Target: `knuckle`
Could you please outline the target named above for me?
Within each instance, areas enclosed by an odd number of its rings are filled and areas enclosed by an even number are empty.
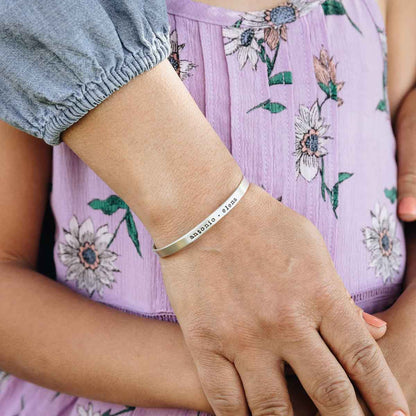
[[[351,351],[347,356],[347,360],[346,367],[347,371],[351,377],[355,378],[356,377],[368,376],[372,375],[380,369],[380,360],[378,346],[374,343],[362,343],[354,347]]]
[[[351,402],[355,394],[351,384],[347,379],[335,379],[329,380],[319,383],[313,392],[312,397],[317,404],[322,406],[327,409],[334,410],[342,409],[348,406]]]
[[[290,340],[297,339],[298,336],[302,336],[309,328],[309,326],[313,326],[313,320],[309,318],[308,313],[310,312],[309,307],[296,300],[283,299],[275,306],[275,310],[271,314],[269,305],[266,305],[265,309],[261,316],[261,322],[266,330],[272,331],[271,334],[279,335],[279,340]]]
[[[222,344],[220,336],[220,331],[213,325],[208,324],[203,321],[198,322],[194,321],[184,326],[184,330],[183,331],[186,338],[188,346],[193,349],[197,350],[222,351]]]
[[[244,405],[241,400],[239,396],[234,394],[222,392],[218,392],[212,396],[209,401],[214,410],[216,415],[219,416],[243,415],[244,409]]]
[[[302,330],[302,317],[294,302],[281,302],[276,308],[275,313],[271,313],[269,305],[261,311],[258,311],[258,318],[263,329],[275,331],[278,333],[284,332],[295,333]]]
[[[256,401],[250,405],[251,410],[253,416],[287,416],[291,415],[291,405],[286,401],[278,397],[271,397],[273,398],[268,398],[261,400]]]
[[[411,186],[412,187],[416,187],[416,170],[412,171],[408,170],[409,171],[401,172],[401,173],[398,180],[399,184],[399,187],[407,187]]]

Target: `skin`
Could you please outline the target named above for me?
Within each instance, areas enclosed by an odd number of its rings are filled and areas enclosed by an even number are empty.
[[[401,220],[411,222],[416,220],[416,29],[416,0],[376,0],[384,19],[387,32],[388,52],[388,93],[393,127],[397,138],[398,178],[398,214]],[[416,381],[412,370],[416,358],[412,348],[416,341],[416,333],[413,328],[412,318],[416,310],[415,276],[416,270],[415,247],[414,240],[416,233],[414,224],[407,227],[408,257],[405,291],[393,307],[377,315],[388,323],[389,330],[379,343],[389,364],[404,390],[412,412],[416,413]],[[202,0],[202,2],[216,6],[239,10],[259,10],[283,4],[285,1],[253,0],[242,1],[238,0]],[[308,397],[303,396],[301,387],[297,393],[299,398],[297,402],[302,401],[305,406],[299,414],[303,415],[312,414],[314,406]],[[366,415],[371,413],[360,398],[361,403]],[[296,385],[297,379],[291,379],[292,385]],[[405,199],[410,202],[403,205]]]
[[[377,314],[376,315],[388,323],[388,330],[385,336],[378,341],[378,343],[383,352],[389,365],[402,387],[409,404],[411,414],[415,414],[416,410],[416,378],[415,371],[416,353],[414,347],[416,340],[416,332],[414,329],[414,318],[416,311],[416,222],[407,226],[406,230],[407,252],[408,257],[406,274],[403,293],[391,308]],[[372,414],[362,399],[359,397],[365,416],[371,416]],[[304,413],[298,413],[306,416],[313,415],[313,407],[308,398],[304,400],[309,401],[308,412]],[[416,128],[414,131],[416,135]]]
[[[393,126],[396,135],[398,147],[398,168],[399,172],[398,181],[398,215],[404,221],[410,222],[416,220],[416,142],[415,138],[416,126],[416,27],[414,23],[416,18],[416,0],[379,0],[381,9],[386,22],[388,49],[388,92]]]
[[[137,317],[95,302],[50,279],[36,271],[40,235],[48,194],[48,184],[51,179],[51,147],[0,121],[0,137],[2,145],[0,156],[1,221],[3,225],[0,235],[0,332],[0,367],[19,377],[48,388],[69,394],[115,403],[144,407],[159,407],[186,408],[213,412],[200,383],[197,371],[179,326],[171,323]],[[294,377],[287,382],[297,414],[306,415],[305,410],[310,406],[306,394]],[[374,338],[382,338],[386,329],[368,326]]]
[[[411,222],[416,220],[416,90],[416,25],[414,24],[416,16],[416,0],[379,0],[382,13],[385,17],[389,55],[388,66],[388,92],[391,109],[392,123],[397,140],[398,174],[398,215],[404,221]],[[416,292],[415,288],[416,258],[414,254],[416,230],[415,223],[407,225],[408,258],[404,292],[392,307],[378,315],[382,319],[388,322],[389,329],[386,335],[379,343],[387,360],[403,389],[412,413],[416,413],[416,379],[412,370],[416,359],[413,347],[416,339],[412,320],[416,307]],[[371,414],[367,407],[363,404],[366,414]]]
[[[392,121],[398,144],[398,183],[399,217],[404,221],[410,222],[416,220],[416,169],[416,28],[414,24],[416,13],[416,2],[405,0],[376,0],[386,24],[389,54],[388,67],[388,91]],[[415,355],[412,347],[416,341],[416,333],[413,329],[412,317],[415,313],[416,297],[414,278],[416,272],[414,250],[415,226],[408,226],[408,259],[405,291],[393,307],[377,315],[388,323],[389,331],[379,342],[386,359],[404,390],[412,412],[416,412],[416,381],[410,368],[414,368]],[[242,1],[238,0],[203,0],[202,2],[216,6],[242,11],[249,10],[259,10],[277,6],[285,1],[253,0]],[[300,386],[293,401],[297,403],[303,402],[305,406],[298,410],[300,415],[314,414],[315,408]],[[410,198],[413,209],[405,208],[402,203],[405,198]],[[360,397],[361,403],[366,415],[371,413]],[[299,381],[291,376],[289,384],[295,386]]]
[[[0,121],[0,138],[2,145],[0,156],[1,221],[0,246],[0,342],[0,367],[19,377],[51,389],[79,396],[105,401],[142,407],[159,407],[186,408],[212,412],[212,408],[204,395],[195,366],[179,326],[171,323],[137,317],[95,302],[42,275],[36,271],[40,234],[48,196],[48,184],[51,179],[51,165],[52,147]],[[306,396],[297,383],[289,383],[292,396],[296,401],[295,405],[302,406],[302,400],[295,399]],[[385,334],[385,328],[369,327],[374,337],[379,338]]]
[[[292,414],[280,362],[289,362],[323,415],[363,414],[346,374],[355,382],[372,412],[377,415],[392,415],[398,408],[408,413],[407,404],[379,348],[370,335],[335,271],[319,234],[309,222],[270,198],[261,188],[251,186],[241,203],[216,227],[186,250],[162,261],[166,288],[179,320],[201,384],[210,406],[219,415],[247,415],[249,405],[253,415]],[[158,247],[182,234],[200,219],[200,205],[211,211],[229,195],[239,181],[241,172],[198,110],[173,71],[164,63],[126,85],[64,134],[64,141],[123,198],[137,214],[150,232]],[[132,391],[124,385],[108,396],[103,386],[96,391],[82,376],[56,381],[56,374],[60,361],[48,365],[42,375],[35,367],[26,368],[26,375],[39,384],[68,383],[61,391],[69,391],[81,384],[90,397],[119,397],[110,401],[137,404],[125,399],[128,391],[137,402],[138,390]],[[19,234],[11,233],[3,244],[5,289],[9,300],[17,291],[9,283],[16,270],[6,269],[10,265],[26,265],[27,251],[21,248],[19,238],[15,248],[10,242]],[[283,254],[277,245],[274,256],[261,257],[271,248],[263,245],[268,241],[296,242],[290,237],[300,232],[305,234],[304,244],[318,249],[304,265],[292,249]],[[22,358],[17,363],[14,343],[2,341],[0,365],[17,375],[22,374]],[[283,282],[288,278],[304,287],[304,274],[306,282],[315,282],[316,286],[308,288],[302,307],[284,301],[293,296]],[[41,342],[37,336],[23,324],[15,342],[24,339],[27,346]],[[249,265],[235,260],[249,245],[260,247]],[[270,301],[275,322],[260,310],[270,292],[281,294],[279,299],[275,296]],[[5,335],[16,332],[16,328],[6,316],[1,323]],[[225,324],[247,312],[243,305],[252,311],[231,328]],[[52,319],[51,333],[62,326],[62,321]],[[249,278],[253,275],[262,276],[261,287]],[[101,355],[111,361],[111,354],[103,347]],[[275,277],[274,270],[285,270],[286,276]],[[137,376],[135,372],[131,388],[137,390]],[[107,371],[95,361],[94,371]],[[43,348],[39,363],[48,357]],[[141,400],[156,400],[150,393]],[[45,305],[46,301],[36,305],[36,312]],[[274,338],[269,335],[272,329],[279,334]],[[254,237],[247,241],[247,228]],[[196,194],[201,204],[192,204]],[[116,362],[111,370],[123,368]],[[66,313],[74,310],[68,302]],[[36,313],[26,314],[36,321]],[[146,362],[133,361],[146,368]],[[304,356],[317,359],[303,361]],[[98,316],[95,309],[89,316]],[[221,382],[213,383],[220,375]],[[212,294],[212,286],[219,290]],[[318,328],[324,338],[318,336]]]
[[[375,341],[371,336],[335,270],[321,235],[312,223],[276,200],[261,188],[252,184],[239,204],[202,238],[173,256],[161,260],[162,272],[167,292],[196,365],[204,392],[217,415],[246,415],[250,409],[253,415],[293,414],[281,366],[284,361],[291,365],[323,415],[362,415],[350,378],[356,383],[374,414],[390,416],[399,409],[408,414],[408,407],[401,390]],[[65,143],[123,198],[149,231],[158,248],[177,238],[200,221],[202,205],[210,213],[234,190],[241,179],[241,170],[205,118],[169,63],[165,61],[151,70],[130,82],[69,129],[63,136]],[[241,253],[250,251],[251,258],[242,258]],[[302,235],[302,243],[298,244],[297,235]]]
[[[116,403],[147,407],[174,407],[197,408],[202,404],[201,410],[210,410],[200,385],[193,362],[178,325],[142,318],[113,309],[81,295],[35,271],[39,247],[39,240],[48,194],[48,184],[50,180],[52,148],[43,142],[0,122],[0,139],[2,147],[0,154],[0,209],[1,213],[0,258],[0,368],[19,377],[54,390],[83,397]]]

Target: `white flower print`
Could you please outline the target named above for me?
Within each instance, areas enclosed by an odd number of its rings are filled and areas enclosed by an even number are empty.
[[[371,212],[372,222],[372,227],[366,227],[362,229],[364,237],[363,242],[371,254],[371,261],[369,266],[375,268],[376,276],[382,278],[384,283],[394,280],[394,275],[400,271],[401,258],[402,256],[400,242],[396,235],[396,227],[397,225],[394,214],[389,214],[385,206],[380,207],[380,203],[376,203],[375,210]]]
[[[319,159],[327,154],[328,152],[324,145],[325,141],[331,137],[325,136],[329,126],[324,124],[324,120],[320,117],[318,105],[316,101],[310,109],[303,105],[300,106],[299,115],[296,116],[295,125],[296,145],[295,149],[297,175],[300,175],[309,182],[315,178],[319,171]]]
[[[258,42],[262,35],[262,31],[256,30],[252,28],[244,28],[233,26],[223,27],[223,36],[231,40],[225,44],[225,52],[227,56],[237,52],[237,56],[241,70],[249,59],[250,62],[254,71],[256,69],[259,57],[260,49]]]
[[[97,411],[98,412],[94,412],[92,403],[90,401],[87,408],[82,407],[84,406],[78,405],[77,409],[78,413],[78,416],[101,416],[101,412]]]
[[[95,233],[93,224],[90,218],[86,219],[80,226],[75,215],[70,219],[69,231],[64,229],[66,243],[59,243],[58,248],[58,255],[60,260],[67,268],[66,279],[76,281],[79,288],[87,291],[91,297],[95,290],[101,297],[105,287],[111,288],[114,281],[115,283],[114,272],[120,271],[115,268],[113,262],[118,259],[118,255],[107,248],[114,235],[108,231],[108,226],[104,225],[98,228]]]
[[[302,16],[310,12],[311,10],[325,2],[325,0],[292,0],[290,3],[295,7],[298,12],[298,16]]]
[[[324,0],[293,0],[271,9],[261,11],[249,12],[244,14],[243,19],[244,19],[243,24],[247,26],[258,28],[266,28],[270,27],[277,28],[288,23],[294,22],[297,18],[306,14],[315,7],[323,3]]]
[[[180,59],[180,52],[185,46],[185,44],[178,44],[178,38],[177,31],[173,30],[170,35],[171,53],[168,59],[171,64],[177,73],[181,80],[188,78],[191,74],[191,70],[197,66],[195,64],[189,61],[184,59]]]
[[[261,11],[249,12],[244,14],[242,22],[242,26],[244,26],[259,29],[264,29],[264,39],[268,46],[273,50],[277,47],[280,39],[287,40],[287,24],[296,21],[297,18],[306,14],[316,6],[322,3],[323,0],[314,0],[310,1],[306,0],[293,0],[272,9],[268,9]]]

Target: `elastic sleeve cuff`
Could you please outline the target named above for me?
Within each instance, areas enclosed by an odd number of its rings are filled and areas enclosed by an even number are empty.
[[[135,55],[126,56],[122,64],[118,69],[114,68],[104,71],[99,82],[91,82],[83,85],[81,89],[63,103],[64,108],[50,118],[43,127],[41,135],[44,141],[48,144],[53,146],[62,143],[61,133],[74,124],[91,110],[101,103],[114,92],[124,85],[128,83],[131,79],[152,68],[169,56],[170,52],[170,44],[168,38],[164,39],[156,39],[155,45],[151,54],[144,54],[141,50]]]
[[[34,2],[23,0],[2,0],[0,11],[0,119],[31,135],[42,139],[49,145],[57,145],[62,142],[61,133],[102,102],[114,92],[135,77],[152,68],[169,56],[171,49],[169,34],[169,24],[165,0],[72,0],[45,0]]]

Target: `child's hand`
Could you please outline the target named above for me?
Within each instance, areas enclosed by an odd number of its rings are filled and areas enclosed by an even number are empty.
[[[398,172],[398,214],[400,219],[404,221],[416,221],[416,89],[413,89],[405,98],[398,112],[395,125],[397,138],[399,171]]]

